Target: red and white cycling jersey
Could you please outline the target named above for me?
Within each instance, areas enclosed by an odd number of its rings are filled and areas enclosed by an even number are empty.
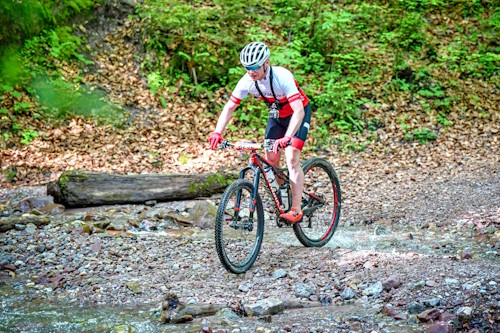
[[[309,100],[303,91],[299,86],[292,73],[288,70],[282,67],[277,66],[273,66],[273,87],[276,97],[281,104],[288,101],[279,112],[279,117],[282,118],[287,117],[293,114],[293,111],[289,103],[300,99],[305,107],[308,104]],[[256,88],[255,83],[257,83],[262,93],[270,103],[274,102],[274,98],[271,90],[269,77],[270,75],[270,70],[268,69],[265,79],[256,81],[253,81],[247,72],[239,81],[232,93],[230,100],[239,105],[242,99],[246,97],[249,93],[263,100],[264,100]]]

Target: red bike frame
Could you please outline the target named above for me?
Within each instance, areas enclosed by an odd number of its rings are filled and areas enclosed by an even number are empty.
[[[238,143],[232,144],[226,141],[221,144],[222,149],[232,146],[237,150],[243,150],[250,151],[249,165],[241,170],[238,178],[243,179],[248,171],[253,171],[254,176],[251,207],[250,205],[251,220],[253,217],[253,213],[255,209],[256,197],[257,197],[260,175],[262,173],[269,189],[273,197],[276,206],[281,214],[284,213],[278,194],[274,191],[264,170],[264,165],[269,166],[272,170],[276,177],[281,179],[288,183],[289,179],[287,175],[282,172],[286,169],[279,169],[270,164],[268,160],[258,154],[256,151],[262,148],[262,144],[248,143]],[[236,207],[239,207],[240,203],[240,194],[237,197]]]

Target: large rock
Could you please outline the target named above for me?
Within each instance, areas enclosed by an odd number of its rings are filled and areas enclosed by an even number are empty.
[[[440,304],[441,299],[439,298],[431,298],[433,299],[429,299],[423,300],[424,305],[430,307],[435,307]]]
[[[342,292],[340,296],[341,296],[342,299],[347,300],[351,299],[356,297],[357,294],[356,293],[352,288],[348,287],[346,287]]]
[[[383,289],[387,291],[391,291],[389,290],[394,289],[401,287],[401,283],[398,276],[394,275],[391,276],[382,282]]]
[[[113,327],[113,329],[111,333],[136,333],[136,331],[134,327],[127,325],[121,325]]]
[[[32,224],[38,227],[49,224],[50,220],[47,216],[41,215],[23,214],[25,215],[15,217],[11,217],[0,219],[0,232],[5,232],[11,229],[15,228],[16,225],[27,225]]]
[[[45,207],[49,205],[54,204],[54,198],[51,196],[41,196],[39,197],[32,197],[26,198],[20,201],[19,206],[20,210],[23,212],[27,212],[32,209],[39,209]]]
[[[420,313],[425,310],[425,308],[421,303],[415,302],[411,302],[408,307],[408,312],[411,314],[416,314]]]
[[[446,322],[437,322],[433,324],[426,330],[426,333],[453,333],[454,331],[454,327]]]
[[[470,307],[460,307],[457,311],[456,315],[457,315],[458,320],[462,323],[465,323],[469,321],[472,316],[473,309]]]
[[[282,301],[273,299],[263,299],[265,300],[260,300],[255,303],[248,304],[244,305],[244,309],[248,316],[257,317],[267,315],[272,315],[280,313],[284,311],[284,306]]]
[[[181,316],[187,316],[187,315],[195,317],[200,316],[205,316],[214,315],[218,311],[226,307],[225,305],[219,304],[188,304],[178,311],[178,315]]]
[[[128,281],[130,282],[126,282],[126,284],[127,288],[135,294],[143,293],[142,292],[142,291],[139,283],[135,281]]]
[[[162,309],[160,317],[160,322],[165,323],[173,323],[175,324],[188,322],[193,320],[193,315],[188,313],[182,312],[186,307],[185,304],[179,302],[178,296],[173,293],[167,293],[164,298],[164,300],[162,303]]]
[[[286,270],[282,269],[278,269],[273,272],[273,278],[277,280],[278,279],[286,277],[288,274],[288,272]]]
[[[295,285],[293,289],[295,294],[298,298],[307,298],[316,293],[316,288],[313,286],[308,285],[306,284],[300,283],[296,285]]]
[[[380,295],[383,290],[383,287],[382,282],[379,281],[374,284],[363,290],[363,295],[370,296],[376,296]]]
[[[435,309],[430,309],[422,312],[417,315],[418,319],[423,322],[427,322],[432,320],[432,321],[436,320],[440,317],[441,313],[438,308],[433,308]]]
[[[215,318],[219,320],[222,325],[227,325],[231,323],[240,319],[240,318],[232,309],[228,308],[225,308],[220,310],[215,314]]]
[[[197,226],[203,229],[214,228],[217,211],[217,206],[211,201],[206,200],[204,201],[200,201],[196,202],[193,208],[189,211],[189,219]]]

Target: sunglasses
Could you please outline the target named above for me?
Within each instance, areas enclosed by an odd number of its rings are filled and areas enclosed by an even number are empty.
[[[250,71],[257,71],[260,67],[261,69],[262,65],[256,65],[252,66],[245,66],[246,70],[248,71],[252,70]]]

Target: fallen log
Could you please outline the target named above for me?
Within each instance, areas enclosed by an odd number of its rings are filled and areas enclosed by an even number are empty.
[[[81,171],[65,171],[57,180],[47,184],[47,194],[53,196],[56,203],[60,203],[67,207],[79,207],[118,204],[136,204],[154,200],[159,202],[197,198],[223,192],[226,187],[237,177],[230,174],[223,175],[219,174],[149,174],[121,175]]]

